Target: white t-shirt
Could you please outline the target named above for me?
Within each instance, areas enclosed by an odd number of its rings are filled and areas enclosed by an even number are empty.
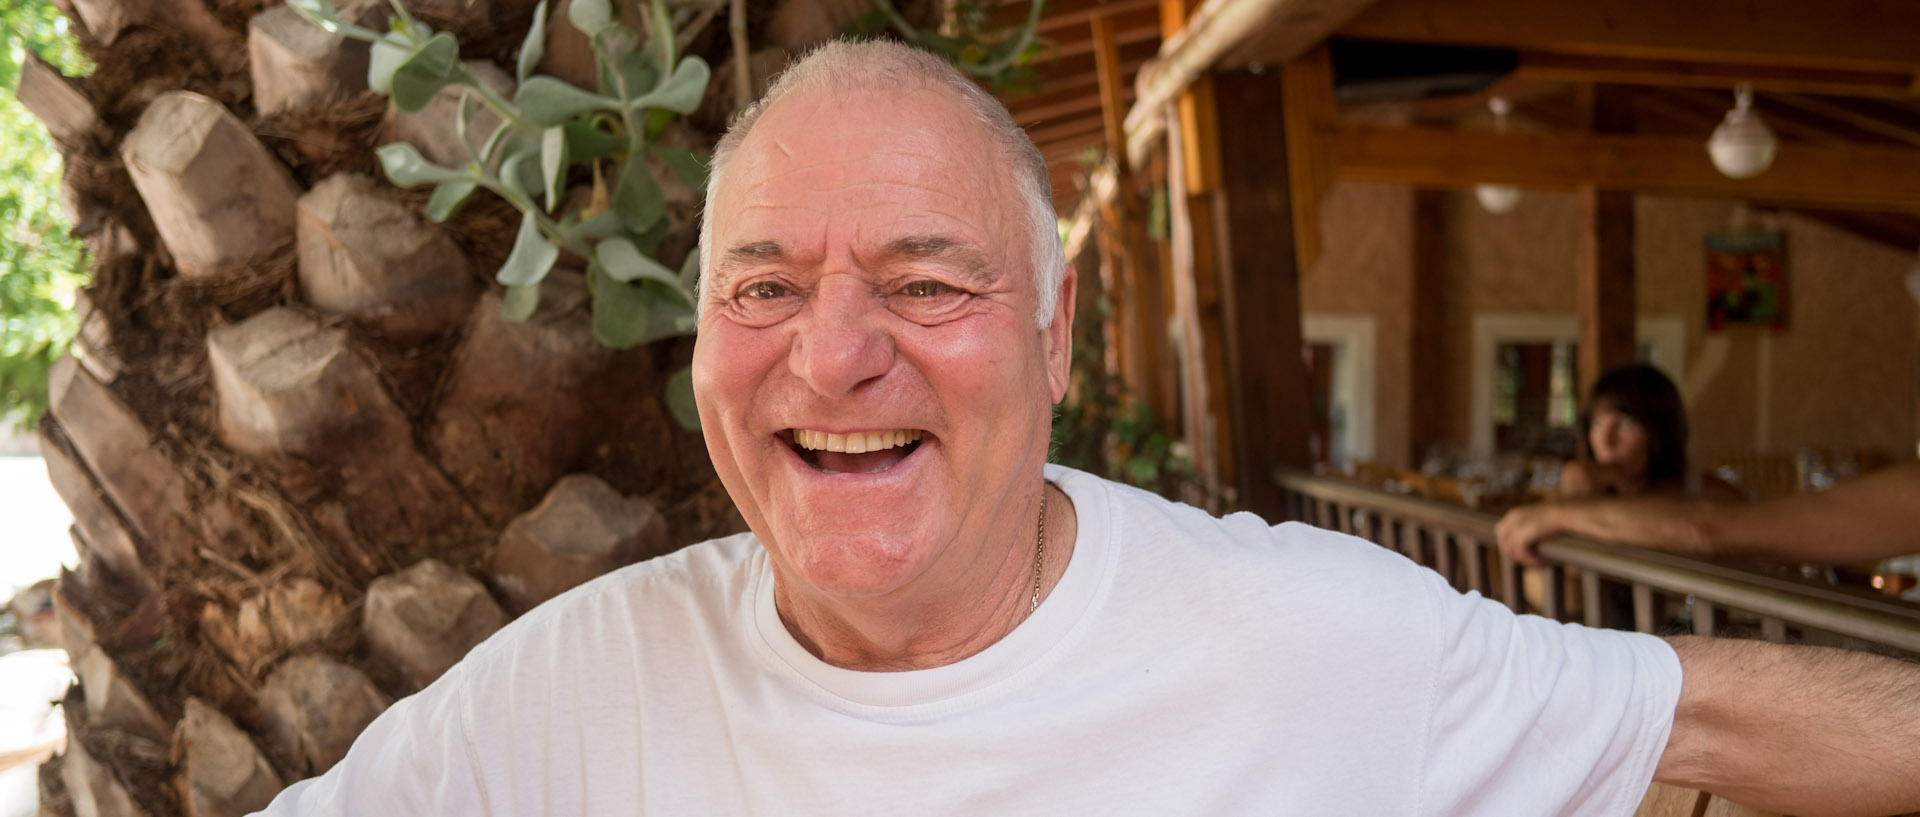
[[[1048,474],[1075,502],[1079,536],[1066,574],[1038,611],[1001,642],[952,666],[875,674],[830,667],[803,650],[777,619],[767,556],[749,534],[713,541],[607,575],[538,608],[502,630],[426,690],[393,706],[370,726],[336,769],[287,789],[266,814],[545,815],[1467,815],[1630,815],[1642,797],[1667,738],[1681,682],[1677,657],[1660,639],[1514,616],[1497,602],[1458,594],[1438,576],[1377,545],[1297,524],[1272,527],[1250,514],[1220,518],[1075,471],[1050,466]]]

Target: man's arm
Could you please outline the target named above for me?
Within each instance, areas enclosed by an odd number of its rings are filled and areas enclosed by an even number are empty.
[[[1565,533],[1696,556],[1731,557],[1791,563],[1864,563],[1920,550],[1920,463],[1909,463],[1881,470],[1816,494],[1803,494],[1754,505],[1732,505],[1693,499],[1658,497],[1577,500],[1542,503],[1514,509],[1500,521],[1496,534],[1503,552],[1524,564],[1540,564],[1532,548],[1542,539]]]
[[[1700,789],[1761,809],[1810,817],[1830,815],[1883,815],[1920,809],[1920,667],[1865,653],[1818,647],[1788,647],[1763,642],[1689,637],[1670,638],[1682,664],[1683,682],[1672,733],[1655,773],[1657,781]]]

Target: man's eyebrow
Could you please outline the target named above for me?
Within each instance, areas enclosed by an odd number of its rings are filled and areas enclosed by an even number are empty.
[[[969,276],[978,279],[992,279],[992,266],[983,252],[973,245],[944,236],[935,235],[903,236],[890,242],[884,248],[884,255],[919,260],[947,260],[957,262],[963,272]]]
[[[723,279],[728,273],[766,261],[776,261],[785,257],[785,250],[777,241],[764,240],[739,244],[725,250],[715,262],[713,271],[715,279]]]

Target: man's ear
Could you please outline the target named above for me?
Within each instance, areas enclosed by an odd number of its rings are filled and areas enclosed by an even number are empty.
[[[1045,354],[1052,402],[1057,405],[1065,396],[1071,375],[1073,328],[1077,289],[1077,270],[1069,263],[1063,276],[1049,326],[1044,332]]]

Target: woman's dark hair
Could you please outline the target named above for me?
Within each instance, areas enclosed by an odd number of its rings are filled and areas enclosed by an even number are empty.
[[[1597,407],[1604,405],[1631,418],[1645,430],[1648,440],[1646,478],[1649,484],[1685,478],[1688,424],[1681,396],[1672,381],[1655,367],[1642,364],[1630,364],[1609,371],[1595,383],[1579,421],[1579,450],[1582,459],[1592,460],[1590,433],[1593,415]]]

